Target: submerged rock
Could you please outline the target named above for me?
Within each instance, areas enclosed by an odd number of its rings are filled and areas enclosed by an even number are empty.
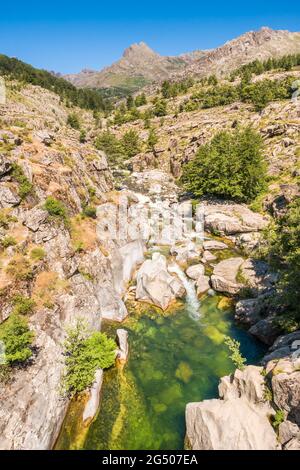
[[[196,284],[197,288],[197,295],[202,295],[210,289],[209,276],[201,275],[200,275],[197,280]]]
[[[208,240],[203,242],[203,246],[204,250],[221,250],[226,249],[229,247],[223,242],[222,242],[215,240]]]

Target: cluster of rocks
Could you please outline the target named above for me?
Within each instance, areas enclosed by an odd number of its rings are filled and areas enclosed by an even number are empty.
[[[221,378],[219,386],[219,393],[220,399],[205,400],[198,403],[189,403],[186,408],[186,447],[195,450],[273,450],[277,449],[290,450],[300,450],[300,354],[295,354],[300,345],[300,331],[279,337],[263,360],[264,367],[248,366],[243,370],[237,369],[232,375]]]

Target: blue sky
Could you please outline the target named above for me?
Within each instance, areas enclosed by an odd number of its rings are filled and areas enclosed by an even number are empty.
[[[55,0],[49,2],[38,0],[21,1],[15,0],[1,5],[0,12],[0,53],[15,56],[35,66],[65,73],[78,71],[84,68],[98,69],[110,64],[121,56],[124,48],[135,42],[144,41],[157,52],[167,55],[174,55],[191,50],[213,48],[249,30],[257,29],[266,25],[276,29],[288,29],[292,31],[300,31],[300,2],[290,2],[274,0],[255,0],[249,1],[223,0],[205,1],[189,0],[115,1],[87,0],[83,1]]]

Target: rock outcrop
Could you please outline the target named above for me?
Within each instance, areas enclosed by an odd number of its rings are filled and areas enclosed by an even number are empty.
[[[196,264],[187,268],[186,273],[188,277],[194,280],[197,280],[200,276],[204,275],[205,269],[203,265],[201,264]]]
[[[237,277],[240,268],[243,262],[243,258],[237,257],[233,258],[230,258],[222,261],[217,264],[214,269],[213,274],[211,277],[211,283],[214,290],[230,294],[236,294],[243,287],[242,283],[238,282]]]
[[[117,352],[117,357],[119,361],[123,363],[127,361],[129,353],[128,336],[128,331],[124,329],[117,329],[116,333],[117,335],[117,340],[119,347],[118,351]]]
[[[166,258],[162,255],[158,253],[154,253],[151,260],[146,260],[137,272],[137,278],[136,299],[142,301],[148,302],[166,310],[171,303],[177,298],[183,297],[185,290],[183,285],[179,279],[175,276],[171,275],[168,271]]]
[[[222,378],[219,387],[220,399],[205,400],[198,403],[189,403],[186,407],[186,448],[194,450],[273,450],[278,449],[277,437],[269,421],[269,415],[273,413],[269,405],[264,399],[264,381],[261,375],[262,368],[247,366],[244,371],[236,371],[233,376]]]
[[[94,419],[97,414],[99,408],[101,391],[103,380],[103,369],[98,369],[95,374],[95,380],[89,392],[89,399],[85,406],[83,413],[82,420],[86,425]]]
[[[265,228],[268,222],[267,218],[250,210],[247,206],[235,204],[214,204],[204,204],[200,207],[202,212],[203,210],[205,229],[214,233],[218,233],[224,235],[234,235],[251,232],[257,232]]]

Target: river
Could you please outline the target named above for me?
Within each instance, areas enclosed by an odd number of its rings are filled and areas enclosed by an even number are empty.
[[[147,304],[130,305],[130,315],[121,326],[129,331],[130,356],[126,366],[116,366],[105,372],[100,408],[98,416],[88,429],[80,425],[83,403],[79,400],[72,403],[56,446],[57,449],[120,449],[124,450],[153,449],[157,450],[164,449],[183,450],[185,430],[185,406],[188,402],[217,397],[217,389],[219,378],[235,370],[223,341],[226,334],[240,341],[242,354],[246,357],[249,364],[256,364],[262,356],[265,350],[253,337],[234,323],[232,306],[228,298],[217,295],[208,295],[198,304],[188,296],[184,302],[178,302],[167,314]],[[104,323],[103,330],[112,335],[121,324]]]

